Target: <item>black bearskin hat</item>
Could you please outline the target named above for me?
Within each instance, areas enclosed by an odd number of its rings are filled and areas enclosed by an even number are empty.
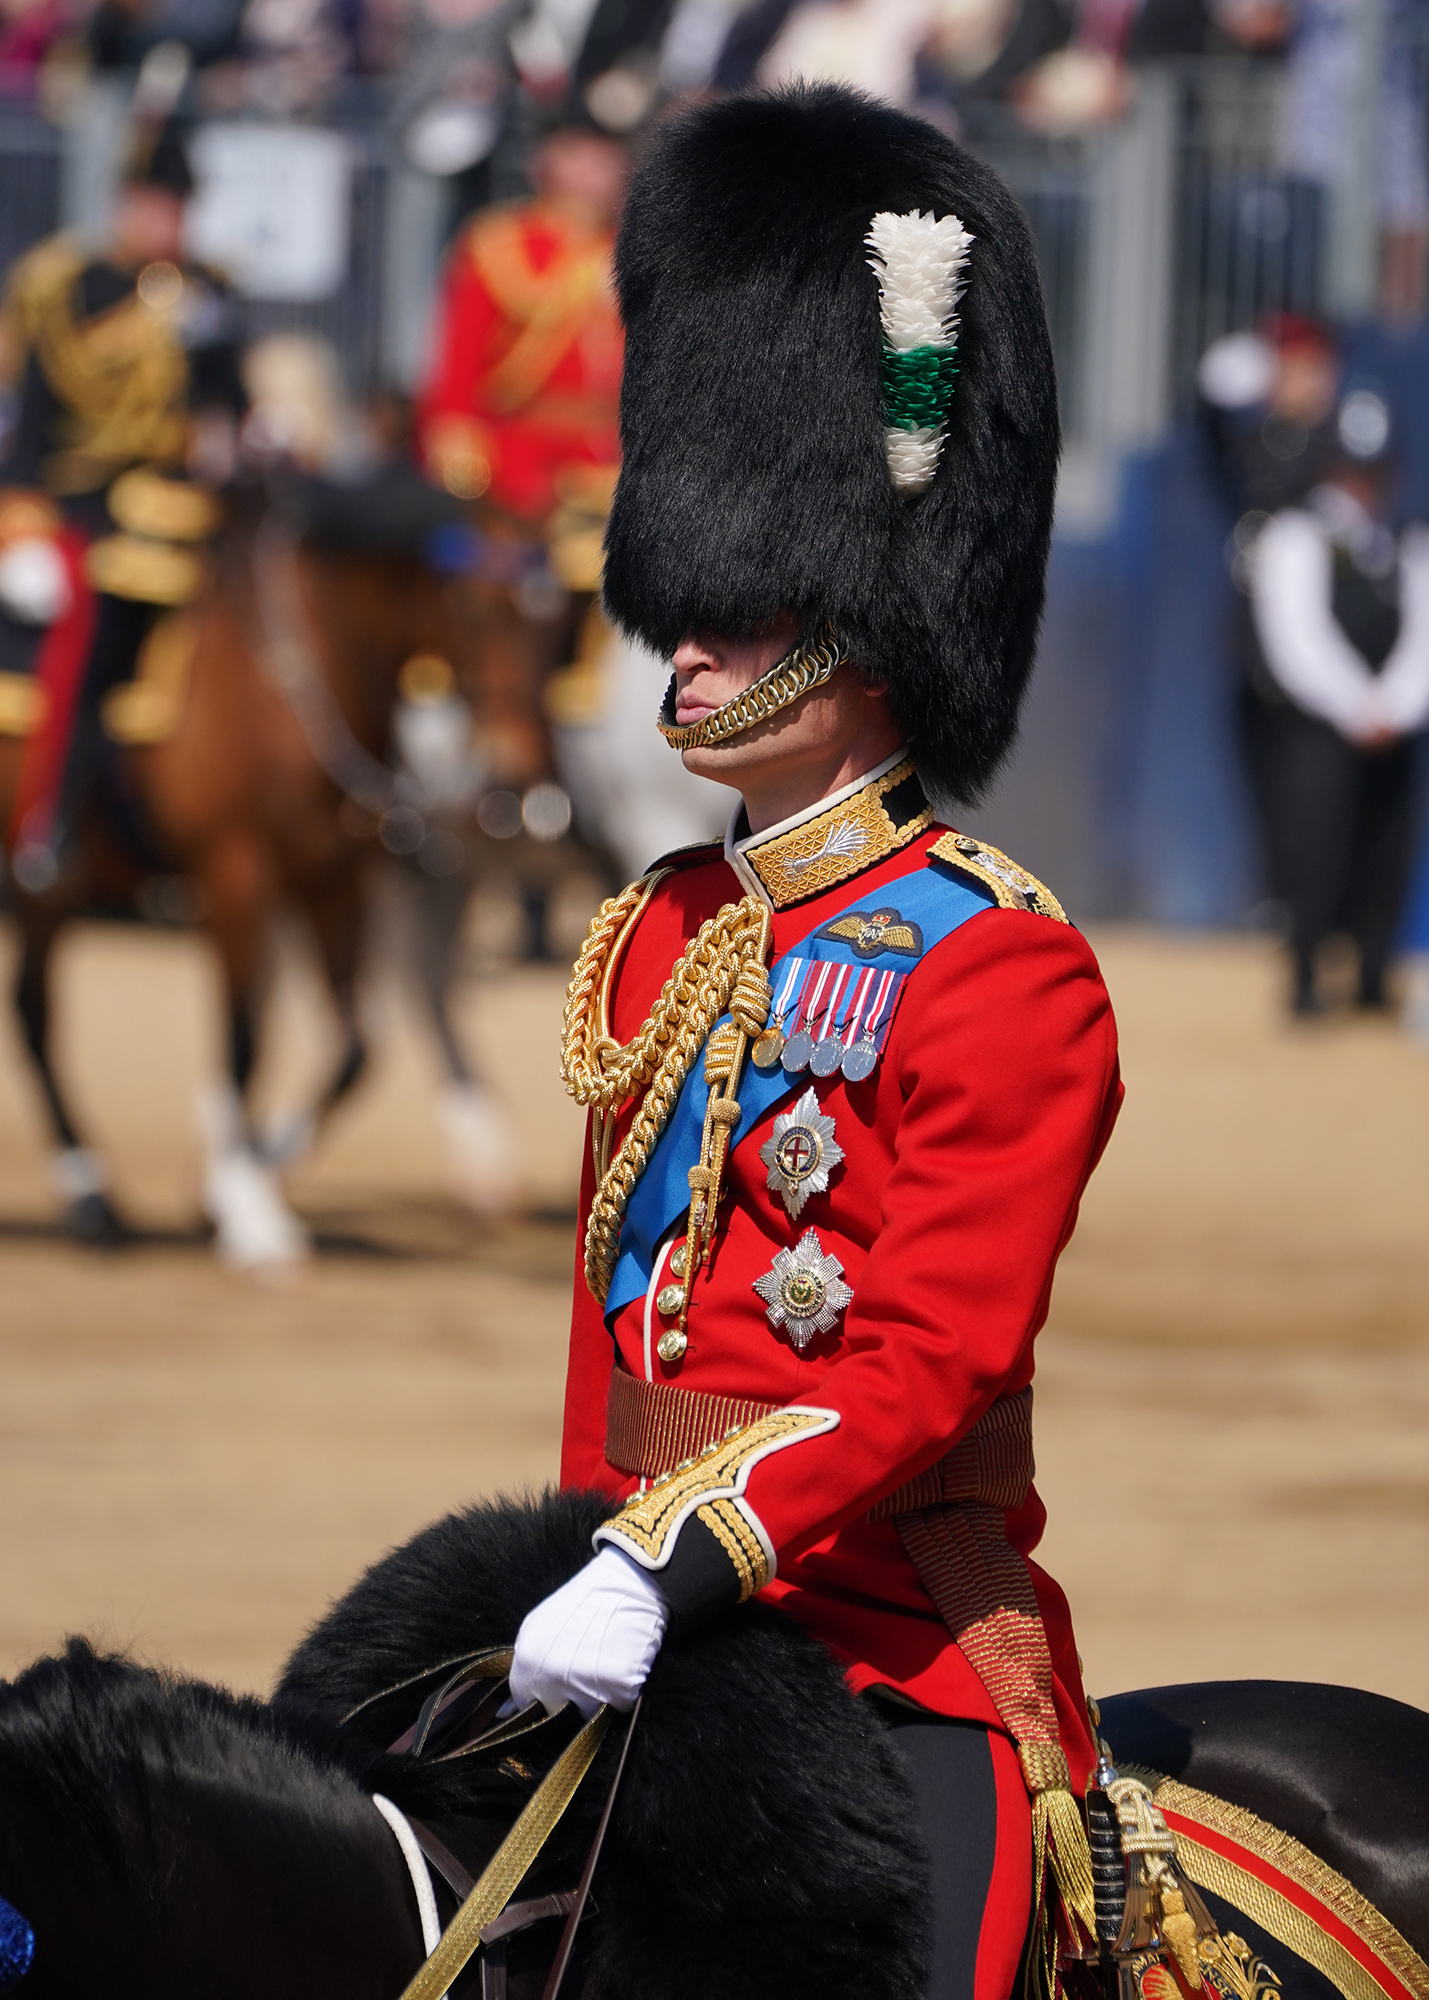
[[[887,681],[926,780],[964,801],[977,797],[1010,745],[1034,652],[1043,599],[1059,443],[1054,369],[1033,245],[1022,211],[997,175],[925,122],[838,86],[801,86],[703,105],[659,132],[632,186],[617,249],[617,280],[628,339],[621,412],[623,467],[606,538],[605,602],[620,625],[666,655],[689,633],[747,636],[784,608],[797,613],[809,635],[830,619],[857,665]],[[954,351],[933,357],[945,427],[931,480],[912,496],[893,483],[891,362],[885,328],[867,237],[874,217],[897,221],[958,217],[966,232]]]
[[[182,129],[172,118],[159,121],[137,121],[122,174],[124,185],[135,187],[155,187],[186,201],[194,194],[196,185]]]

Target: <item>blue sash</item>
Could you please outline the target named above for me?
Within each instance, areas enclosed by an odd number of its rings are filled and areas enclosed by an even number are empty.
[[[628,1204],[620,1238],[619,1253],[604,1311],[607,1321],[648,1289],[655,1251],[673,1222],[689,1207],[688,1169],[699,1161],[708,1091],[701,1057],[691,1067],[671,1115]],[[900,916],[920,929],[925,953],[994,901],[988,890],[954,876],[945,866],[932,861],[922,869],[872,890],[866,886],[844,909],[896,905]],[[730,1152],[784,1099],[802,1093],[814,1079],[804,1073],[790,1074],[778,1066],[766,1073],[748,1062],[737,1088],[741,1117],[731,1136]],[[793,956],[856,967],[913,971],[915,966],[906,953],[884,952],[872,957],[856,953],[850,944],[815,933],[803,939],[771,969],[771,986],[778,993],[783,969]],[[821,932],[845,910],[819,927]]]

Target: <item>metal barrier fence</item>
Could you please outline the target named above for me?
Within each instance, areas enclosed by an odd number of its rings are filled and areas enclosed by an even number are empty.
[[[1207,61],[1142,72],[1135,108],[1123,126],[1082,140],[1046,141],[1027,133],[1008,113],[988,112],[968,140],[1005,175],[1027,210],[1038,243],[1058,364],[1065,428],[1073,445],[1106,458],[1150,442],[1190,409],[1196,361],[1210,340],[1274,307],[1316,312],[1326,299],[1327,205],[1323,188],[1282,172],[1273,156],[1278,71],[1255,62]],[[438,266],[447,200],[445,188],[395,159],[376,101],[342,130],[350,150],[348,256],[336,288],[316,300],[248,299],[244,307],[250,335],[305,328],[333,342],[350,386],[360,393],[384,379],[410,382],[419,368],[425,317]],[[111,84],[96,93],[95,111],[62,130],[21,109],[0,111],[0,265],[61,223],[93,227],[99,221],[122,125],[123,88]]]
[[[61,210],[61,135],[53,125],[33,114],[7,107],[0,110],[0,268],[6,268],[20,253],[58,226]]]

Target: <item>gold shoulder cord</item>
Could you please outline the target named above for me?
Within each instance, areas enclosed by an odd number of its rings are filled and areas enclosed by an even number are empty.
[[[770,908],[752,896],[722,907],[690,940],[640,1031],[624,1046],[612,1040],[609,1023],[611,985],[618,962],[656,887],[670,871],[659,869],[603,904],[591,924],[567,992],[561,1071],[570,1095],[593,1110],[592,1147],[597,1184],[586,1231],[583,1267],[590,1292],[603,1305],[614,1269],[625,1210],[697,1056],[706,1043],[705,1074],[709,1090],[699,1163],[688,1171],[691,1194],[680,1325],[683,1332],[693,1280],[712,1240],[729,1135],[741,1116],[735,1094],[749,1041],[765,1028],[772,998],[766,966],[771,930]],[[643,1088],[644,1098],[624,1141],[611,1159],[614,1128],[621,1109]],[[727,1011],[733,1020],[712,1037],[713,1024]]]

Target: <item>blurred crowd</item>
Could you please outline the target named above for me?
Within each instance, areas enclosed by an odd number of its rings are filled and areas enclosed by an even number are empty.
[[[1334,0],[1016,0],[591,0],[5,0],[0,31],[0,91],[55,99],[85,69],[133,71],[154,48],[173,43],[186,51],[196,71],[195,107],[206,113],[316,111],[333,102],[353,81],[388,79],[411,158],[435,172],[454,173],[474,167],[494,150],[509,117],[514,87],[544,105],[567,99],[609,132],[628,132],[640,125],[660,97],[691,90],[735,88],[798,74],[844,78],[952,124],[1000,105],[1038,131],[1068,131],[1120,115],[1136,64],[1157,58],[1231,51],[1273,55],[1322,38]]]

